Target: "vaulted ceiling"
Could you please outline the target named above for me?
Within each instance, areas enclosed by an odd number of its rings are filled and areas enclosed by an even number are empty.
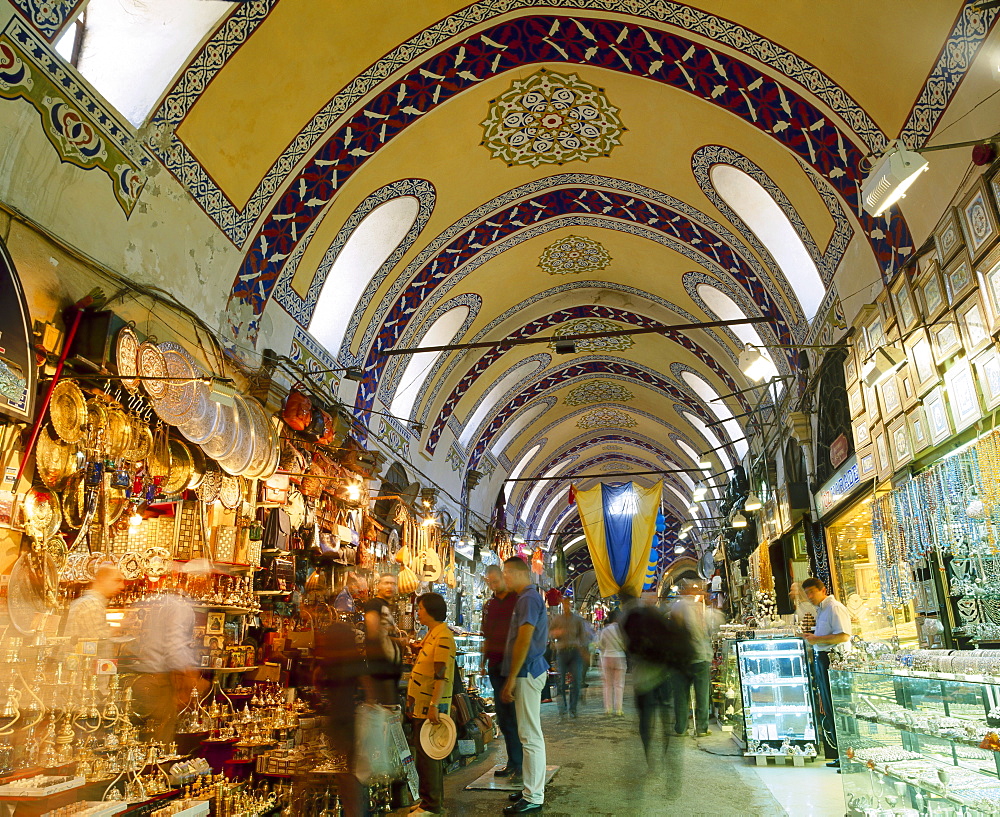
[[[202,46],[152,114],[147,128],[160,158],[244,255],[229,287],[229,330],[235,343],[264,347],[298,326],[321,340],[340,363],[364,368],[354,411],[425,466],[429,460],[460,486],[469,468],[488,473],[479,504],[489,508],[502,479],[517,466],[520,477],[559,474],[694,468],[697,454],[722,443],[721,468],[741,454],[739,425],[706,425],[749,408],[743,396],[711,399],[749,386],[735,362],[744,341],[801,342],[843,326],[834,273],[849,256],[852,282],[890,275],[914,248],[903,213],[875,221],[862,213],[857,196],[865,157],[899,136],[916,147],[929,140],[989,31],[993,12],[978,16],[959,0],[908,3],[903,48],[896,4],[858,0],[667,2],[489,0],[465,6],[445,2],[340,4],[282,0],[240,4]],[[389,349],[725,319],[767,317],[762,325],[600,339],[561,356],[547,343],[426,355],[387,357]],[[508,488],[510,518],[543,539],[573,514],[559,498],[567,483],[516,483]],[[665,504],[678,517],[693,486],[687,474],[668,475]],[[368,409],[405,415],[378,426]],[[788,372],[793,356],[776,349],[777,369]]]

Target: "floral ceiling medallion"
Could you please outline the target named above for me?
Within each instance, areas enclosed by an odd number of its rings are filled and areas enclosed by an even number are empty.
[[[585,405],[602,402],[626,402],[635,398],[629,390],[617,383],[605,380],[595,380],[577,386],[569,392],[564,401],[566,405],[574,406]],[[621,450],[619,447],[613,450]]]
[[[545,249],[540,257],[538,265],[542,270],[551,275],[576,274],[591,272],[604,269],[609,265],[611,258],[606,249],[598,242],[589,238],[570,235],[557,241]]]
[[[624,130],[616,108],[609,103],[602,89],[580,80],[575,74],[564,75],[542,69],[526,79],[514,81],[508,90],[492,101],[487,119],[481,123],[484,128],[484,144],[491,152],[493,157],[502,159],[510,166],[527,164],[535,167],[544,163],[560,165],[573,160],[587,161],[591,158],[609,155],[612,148],[620,144],[620,137]]]
[[[583,415],[576,424],[578,428],[585,429],[630,428],[638,425],[637,420],[625,411],[613,408],[602,408],[593,410]]]
[[[591,318],[584,318],[564,325],[554,332],[555,337],[572,337],[580,335],[621,330],[626,328],[614,322],[601,319]],[[575,340],[575,352],[599,352],[622,351],[628,349],[634,345],[634,341],[630,334],[610,337]],[[554,342],[550,346],[556,348]]]

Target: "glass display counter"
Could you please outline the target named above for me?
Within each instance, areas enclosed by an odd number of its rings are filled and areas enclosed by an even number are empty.
[[[480,667],[482,659],[482,649],[484,638],[480,633],[466,633],[455,636],[456,650],[456,665],[460,667],[465,678],[476,680],[478,685],[481,689],[485,680],[480,676]],[[485,682],[488,688],[488,678]]]
[[[742,744],[746,742],[743,727],[743,714],[736,646],[736,640],[727,638],[716,641],[712,701],[716,719],[722,731],[734,733]]]
[[[742,640],[736,643],[736,651],[742,708],[742,728],[734,729],[734,735],[744,748],[746,756],[791,756],[811,759],[816,756],[816,720],[812,701],[809,666],[804,641],[798,637]]]
[[[943,814],[968,816],[1000,815],[1000,740],[996,727],[1000,726],[1000,683],[980,677],[905,670],[887,671],[850,669],[832,669],[831,682],[845,796],[849,815],[904,815]]]

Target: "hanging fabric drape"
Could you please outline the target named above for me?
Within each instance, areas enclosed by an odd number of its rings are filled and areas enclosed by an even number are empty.
[[[622,591],[638,596],[642,589],[650,559],[658,507],[662,493],[662,481],[646,489],[631,483],[602,483],[586,491],[576,489],[576,499],[588,547],[595,570],[601,597],[607,597]]]

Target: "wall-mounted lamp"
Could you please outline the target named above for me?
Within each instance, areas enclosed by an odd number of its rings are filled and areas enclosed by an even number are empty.
[[[739,511],[736,511],[731,518],[731,526],[735,529],[739,529],[746,528],[748,524],[746,517]]]
[[[748,496],[744,504],[744,510],[748,512],[756,511],[762,508],[762,502],[759,496],[755,492],[751,491]]]
[[[932,151],[973,146],[973,162],[978,165],[989,164],[996,155],[996,147],[1000,134],[996,134],[985,139],[923,147],[919,153],[907,149],[900,139],[890,143],[862,183],[862,203],[865,210],[873,216],[878,216],[903,197],[908,189],[930,165],[922,154]]]
[[[877,348],[862,366],[862,377],[867,387],[873,387],[887,378],[904,364],[907,358],[904,351],[898,347],[889,345]]]

